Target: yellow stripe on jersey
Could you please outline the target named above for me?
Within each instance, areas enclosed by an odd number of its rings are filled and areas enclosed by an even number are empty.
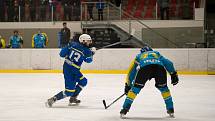
[[[143,53],[142,57],[145,58],[148,56],[148,53],[144,54]]]
[[[35,46],[34,42],[34,38],[36,35],[35,33],[32,37],[32,45],[33,49]]]
[[[78,50],[79,49],[71,48],[79,52],[83,55],[84,55],[82,51]]]
[[[80,79],[80,80],[84,79],[84,77],[83,75]]]
[[[75,92],[75,90],[64,89],[66,90],[64,91],[71,92]]]
[[[166,91],[168,92],[163,92],[162,95],[163,98],[165,99],[171,96],[170,91]]]
[[[47,47],[48,43],[48,38],[47,34],[43,32],[44,33],[40,33],[45,36],[45,41],[46,39],[45,44]]]
[[[148,53],[144,53],[146,54],[141,54],[140,59],[143,59],[147,57],[148,55]]]
[[[134,100],[136,96],[136,95],[133,91],[129,91],[127,97]]]
[[[77,65],[70,61],[71,60],[65,59],[65,62],[70,65],[75,67],[76,68],[80,69],[80,66]]]
[[[154,58],[158,58],[158,55],[155,53],[151,53]]]
[[[5,40],[4,39],[0,39],[0,40],[2,44],[2,48],[5,48],[6,46]]]
[[[132,70],[134,68],[135,60],[133,60],[130,65],[128,71],[128,73],[126,78],[126,82],[128,85],[131,80],[129,80],[129,77]]]
[[[154,57],[154,58],[158,58],[160,56],[158,54],[151,52],[153,53],[145,53],[141,55],[140,59],[142,59],[146,58],[150,55]]]
[[[73,63],[74,64],[70,64],[73,66],[79,69],[80,69],[80,66],[77,65]]]

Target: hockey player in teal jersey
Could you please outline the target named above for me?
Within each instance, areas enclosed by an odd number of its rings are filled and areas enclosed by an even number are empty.
[[[48,43],[48,37],[46,33],[42,32],[39,30],[38,29],[38,33],[34,34],[32,38],[32,47],[35,48],[43,48],[47,47]]]
[[[53,103],[54,103],[58,100],[60,100],[66,97],[70,97],[69,104],[70,105],[76,104],[80,103],[80,100],[77,99],[77,97],[81,91],[87,84],[87,80],[80,71],[81,66],[83,62],[90,63],[93,61],[93,56],[95,52],[96,49],[93,47],[95,49],[89,49],[90,44],[92,44],[92,40],[90,36],[87,34],[82,34],[79,38],[79,42],[73,42],[69,43],[69,45],[61,49],[60,54],[61,57],[65,58],[65,61],[63,67],[63,71],[65,83],[65,90],[62,91],[47,100],[46,104],[48,107],[52,107]]]
[[[130,108],[134,100],[137,95],[145,85],[145,83],[153,78],[155,79],[155,87],[160,91],[165,103],[167,112],[171,117],[174,117],[174,109],[172,97],[170,93],[170,91],[167,85],[167,75],[166,70],[171,76],[171,84],[175,85],[178,83],[179,79],[176,71],[174,67],[172,62],[163,56],[157,51],[153,51],[149,46],[146,46],[141,49],[141,52],[137,55],[135,59],[132,63],[130,67],[129,72],[127,76],[127,80],[125,84],[125,92],[127,96],[124,102],[122,110],[121,109],[120,114],[122,119],[126,115]]]
[[[11,48],[9,47],[14,48],[22,48],[23,46],[23,39],[21,35],[20,37],[18,30],[14,30],[14,35],[10,37],[9,41],[9,45],[6,47]]]

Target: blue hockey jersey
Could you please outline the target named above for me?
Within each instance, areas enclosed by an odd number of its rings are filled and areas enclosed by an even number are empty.
[[[74,67],[78,69],[80,69],[83,62],[83,61],[89,63],[91,63],[93,59],[93,54],[91,50],[87,47],[83,45],[78,42],[72,42],[68,44],[69,45],[61,49],[60,54],[61,57],[65,57],[65,62],[69,65]]]
[[[35,48],[43,48],[47,46],[48,38],[46,34],[44,33],[40,33],[38,34],[34,34],[32,38],[32,47]]]
[[[163,56],[157,51],[146,51],[148,52],[144,52],[137,55],[135,59],[131,64],[129,70],[128,76],[127,77],[127,81],[126,83],[130,85],[135,78],[138,69],[136,68],[140,68],[151,64],[157,64],[162,66],[171,74],[175,72],[176,71],[174,67],[172,62]]]
[[[21,36],[17,35],[14,35],[10,37],[9,47],[10,46],[13,48],[21,48],[22,44],[23,44],[23,40]]]

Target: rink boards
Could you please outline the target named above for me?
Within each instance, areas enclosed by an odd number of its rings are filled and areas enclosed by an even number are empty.
[[[27,73],[33,73],[42,72],[55,73],[62,72],[62,66],[64,59],[59,57],[59,49],[1,49],[0,53],[1,57],[0,62],[0,72]],[[206,48],[192,49],[184,48],[182,49],[155,49],[168,58],[174,62],[175,66],[180,73],[185,74],[215,74],[215,49],[211,48],[211,49]],[[83,64],[82,69],[84,73],[126,73],[130,63],[134,58],[139,51],[139,49],[103,49],[96,52],[93,63],[89,64]]]

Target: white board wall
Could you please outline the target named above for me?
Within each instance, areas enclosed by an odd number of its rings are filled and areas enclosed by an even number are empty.
[[[23,69],[38,70],[36,69],[43,70],[61,70],[64,60],[62,57],[61,59],[59,55],[60,49],[1,49],[0,52],[1,57],[0,62],[0,70],[17,69]],[[186,49],[155,49],[168,58],[173,61],[177,70],[182,71],[215,71],[215,49],[190,49],[184,48]],[[127,70],[131,62],[139,51],[139,49],[103,49],[96,52],[93,63],[87,64],[83,63],[82,67],[83,70]]]

